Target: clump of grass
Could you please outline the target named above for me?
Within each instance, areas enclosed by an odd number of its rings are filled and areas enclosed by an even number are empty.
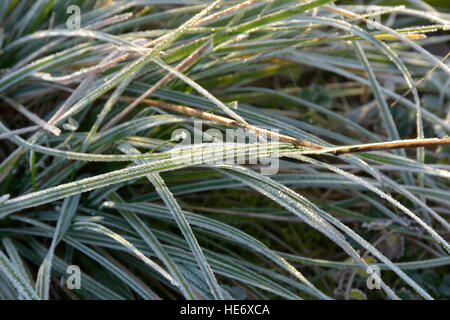
[[[0,131],[0,299],[348,299],[449,298],[449,263],[449,137],[450,68],[447,64],[450,16],[444,2],[431,6],[422,1],[407,1],[405,5],[356,5],[349,1],[317,0],[158,1],[150,0],[118,1],[13,0],[0,2],[0,96],[1,100]],[[266,176],[250,157],[278,160],[276,171]],[[80,28],[67,28],[68,6],[80,5]],[[81,269],[80,287],[73,291],[67,287],[70,265]],[[219,163],[230,151],[248,159],[243,163]],[[225,142],[217,138],[229,129],[238,135],[237,141]],[[179,141],[188,134],[201,143],[179,148]],[[249,131],[259,142],[247,141]]]

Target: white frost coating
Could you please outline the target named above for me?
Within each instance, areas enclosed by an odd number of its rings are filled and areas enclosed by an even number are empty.
[[[156,58],[152,60],[161,67],[167,70],[172,73],[195,89],[201,94],[210,100],[231,117],[237,121],[243,123],[248,123],[244,119],[215,97],[205,89],[195,82],[180,72],[166,64],[161,60]]]
[[[0,249],[0,269],[12,283],[17,290],[20,296],[27,300],[39,300],[39,298],[29,283],[22,277],[20,273],[16,268],[14,264],[8,259],[4,253]]]
[[[178,282],[166,271],[150,259],[147,257],[132,244],[118,234],[103,226],[93,223],[78,222],[74,225],[74,229],[78,229],[80,230],[85,229],[92,230],[97,232],[102,233],[115,240],[127,248],[145,263],[158,272],[165,278],[174,286],[179,286]]]

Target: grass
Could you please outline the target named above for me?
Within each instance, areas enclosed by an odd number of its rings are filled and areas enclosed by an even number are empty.
[[[450,16],[445,1],[363,2],[323,0],[258,0],[196,1],[144,0],[122,1],[10,0],[0,2],[0,299],[445,299],[450,298],[449,147],[450,68],[447,62]],[[69,5],[81,7],[81,29],[67,28]],[[80,288],[69,289],[74,265],[81,271]],[[235,134],[234,139],[224,141],[225,134]],[[185,145],[187,136],[197,143]],[[231,154],[233,162],[222,162]]]

